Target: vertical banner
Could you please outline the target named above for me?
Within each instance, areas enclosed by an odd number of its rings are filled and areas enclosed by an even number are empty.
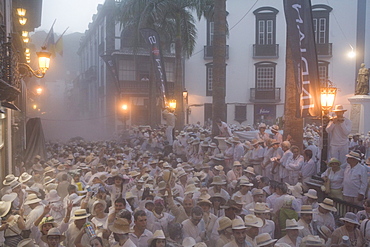
[[[158,34],[155,30],[146,28],[142,29],[140,29],[140,32],[144,39],[147,44],[150,45],[150,49],[152,60],[154,65],[155,71],[156,84],[158,85],[160,92],[160,99],[162,103],[163,108],[167,105],[167,101],[166,97],[167,93],[167,83],[164,64],[160,44],[160,39]]]
[[[320,86],[316,48],[315,43],[315,35],[313,25],[312,13],[310,0],[284,0],[284,8],[287,26],[287,49],[290,49],[292,54],[294,66],[295,82],[298,92],[299,111],[297,111],[300,117],[321,116],[321,107]]]
[[[118,75],[116,67],[116,63],[114,57],[111,55],[101,55],[101,57],[104,61],[109,69],[108,69],[113,77],[119,89],[119,82]]]

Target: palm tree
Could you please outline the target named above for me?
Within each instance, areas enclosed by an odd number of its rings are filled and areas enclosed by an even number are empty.
[[[218,133],[218,128],[216,122],[217,119],[226,120],[226,106],[225,102],[226,92],[226,36],[227,29],[226,14],[226,0],[215,0],[214,7],[214,32],[213,55],[213,83],[212,98],[213,96],[212,116],[213,120],[212,127],[213,136],[216,136]]]
[[[213,0],[127,0],[122,2],[119,15],[123,28],[134,28],[135,32],[134,39],[139,40],[139,28],[153,28],[158,32],[163,40],[170,41],[174,41],[175,45],[175,80],[174,97],[177,101],[177,105],[179,110],[177,126],[184,126],[184,118],[183,99],[182,92],[184,88],[183,75],[183,57],[190,57],[194,50],[196,42],[197,32],[195,24],[196,21],[193,15],[194,11],[199,19],[207,13],[211,8]]]

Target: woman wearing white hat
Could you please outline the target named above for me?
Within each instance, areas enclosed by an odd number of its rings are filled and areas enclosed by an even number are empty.
[[[334,231],[332,235],[332,245],[340,244],[343,236],[348,236],[351,243],[351,246],[358,246],[356,247],[364,246],[365,240],[364,242],[363,236],[360,231],[357,227],[360,225],[355,214],[351,212],[347,212],[343,218],[340,218],[341,221],[344,222],[344,225],[340,227],[335,230]]]
[[[327,169],[321,176],[325,182],[325,188],[321,188],[325,190],[324,192],[328,194],[331,198],[334,198],[343,199],[343,193],[342,193],[344,174],[344,169],[340,168],[341,162],[337,159],[332,157],[328,163],[328,167]]]
[[[165,247],[166,245],[166,238],[163,231],[161,230],[156,230],[153,235],[148,241],[149,247]]]

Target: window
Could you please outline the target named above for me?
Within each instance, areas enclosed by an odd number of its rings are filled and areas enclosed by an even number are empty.
[[[239,122],[240,124],[245,121],[246,121],[246,105],[235,105],[235,121]]]
[[[205,103],[204,106],[204,121],[205,125],[209,125],[212,126],[212,103]]]
[[[207,20],[207,46],[211,46],[213,45],[214,33],[214,22],[212,21]]]
[[[256,77],[255,75],[256,81],[256,86],[255,86],[257,90],[270,89],[276,88],[275,87],[275,71],[276,63],[270,62],[260,62],[255,64],[256,68]]]
[[[164,62],[165,66],[166,78],[168,82],[175,82],[175,63],[173,62]]]
[[[315,34],[315,39],[317,44],[325,44],[329,43],[328,37],[329,33],[329,13],[331,12],[332,8],[326,5],[314,5],[313,7],[312,5],[313,26]]]
[[[133,60],[119,60],[119,80],[125,80],[132,81],[136,80],[136,76],[135,75],[136,73],[135,68],[135,64]]]
[[[319,77],[320,83],[321,85],[325,85],[328,79],[328,68],[329,62],[325,61],[318,61],[318,65]]]
[[[276,43],[276,16],[278,12],[278,10],[270,7],[262,7],[252,12],[255,14],[256,18],[256,44],[259,45],[272,45]]]
[[[212,96],[213,82],[213,63],[208,63],[210,64],[206,64],[206,96]]]

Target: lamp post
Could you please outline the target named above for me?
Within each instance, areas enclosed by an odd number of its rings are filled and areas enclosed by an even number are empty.
[[[38,59],[39,69],[35,70],[32,69],[31,66],[26,63],[18,63],[18,66],[21,77],[29,76],[31,77],[32,75],[38,78],[43,78],[50,65],[50,61],[51,53],[46,50],[46,47],[42,47],[42,49],[40,52],[36,52]]]
[[[323,86],[321,88],[321,104],[323,113],[322,118],[322,135],[323,141],[321,157],[321,164],[320,171],[323,172],[326,170],[326,162],[328,158],[328,134],[326,130],[326,128],[330,120],[329,113],[332,108],[333,107],[336,95],[337,89],[330,80],[327,80]]]
[[[173,110],[175,110],[177,106],[177,103],[175,99],[173,99],[169,101],[169,108]]]
[[[186,121],[187,126],[189,123],[189,114],[188,99],[188,90],[187,92],[186,88],[184,88],[183,94],[183,98],[185,101],[185,105],[184,103],[185,107]]]
[[[126,131],[127,123],[126,124],[128,117],[128,107],[127,103],[123,103],[121,106],[121,109],[123,113],[122,112],[123,116],[123,119],[124,131]]]

